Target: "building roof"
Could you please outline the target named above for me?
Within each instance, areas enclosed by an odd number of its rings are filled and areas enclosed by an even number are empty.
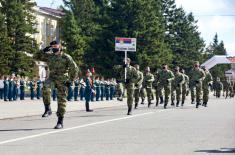
[[[65,15],[65,13],[60,9],[56,9],[45,7],[39,7],[39,10],[47,13],[51,15],[57,16],[60,17]]]

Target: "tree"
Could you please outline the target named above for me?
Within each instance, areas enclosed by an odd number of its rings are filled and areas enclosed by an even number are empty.
[[[27,57],[23,52],[34,53],[37,48],[36,41],[32,38],[32,34],[36,33],[36,27],[35,29],[36,21],[33,12],[33,7],[37,4],[29,0],[10,0],[12,1],[4,0],[0,0],[1,5],[2,3],[1,11],[5,17],[5,21],[7,29],[7,35],[10,41],[10,42],[12,49],[13,58],[11,61],[10,65],[11,71],[17,74],[32,76],[35,76],[34,68],[35,66],[33,59]]]
[[[194,60],[195,61],[202,61],[202,53],[205,45],[203,40],[200,36],[200,32],[198,32],[198,29],[197,22],[194,18],[193,14],[192,13],[186,14],[183,8],[177,8],[175,2],[175,0],[162,0],[162,11],[164,16],[164,20],[166,31],[166,39],[167,43],[171,46],[171,50],[173,51],[173,60],[172,64],[180,66],[185,68],[188,69],[192,66]]]
[[[12,49],[10,45],[10,42],[7,36],[7,32],[4,18],[5,18],[0,11],[0,75],[9,75],[10,73],[11,67],[10,69],[9,63],[10,65],[13,56],[12,53]]]
[[[213,39],[213,42],[207,47],[206,51],[207,55],[207,59],[208,59],[216,55],[226,55],[226,53],[227,53],[225,48],[224,45],[223,41],[220,41],[219,43],[218,34],[216,33]],[[225,77],[224,72],[228,70],[229,69],[229,65],[225,64],[219,64],[221,65],[217,65],[211,69],[211,73],[214,79],[216,79],[218,77],[224,79]]]

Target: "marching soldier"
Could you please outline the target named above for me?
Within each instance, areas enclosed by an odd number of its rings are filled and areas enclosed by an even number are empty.
[[[173,81],[173,89],[174,91],[172,91],[172,95],[174,99],[175,97],[175,93],[176,91],[176,98],[177,104],[176,102],[176,107],[178,107],[181,99],[182,91],[182,86],[185,81],[184,75],[180,72],[180,68],[178,67],[179,66],[175,67],[175,75],[174,75],[175,77]],[[174,100],[172,101],[173,103],[174,106]]]
[[[37,52],[34,56],[35,59],[47,62],[50,70],[49,75],[49,80],[47,81],[54,83],[55,87],[57,88],[58,94],[57,99],[58,97],[58,107],[57,114],[58,120],[55,129],[59,129],[63,128],[63,122],[66,106],[66,93],[68,89],[69,81],[73,81],[77,76],[78,70],[78,68],[76,64],[73,60],[71,56],[62,52],[61,49],[60,44],[56,41],[54,41],[49,44],[51,45],[47,47],[42,51]],[[44,103],[45,105],[45,114],[50,108],[50,103]],[[47,95],[50,94],[49,92]],[[48,90],[47,88],[46,91]]]
[[[150,73],[150,67],[146,67],[145,72],[144,79],[144,83],[143,81],[144,85],[145,90],[146,88],[148,101],[148,106],[149,108],[152,103],[151,102],[153,98],[152,97],[153,93],[152,89],[152,85],[154,80],[154,75]]]
[[[220,82],[220,78],[217,77],[216,80],[215,84],[216,98],[220,98],[221,94],[221,92],[223,89],[223,85],[221,81]]]
[[[144,79],[143,74],[140,70],[139,72],[139,65],[135,65],[136,71],[137,69],[138,78],[137,83],[135,85],[134,95],[135,99],[135,109],[137,109],[139,101],[140,95],[140,91],[142,87],[143,79]]]
[[[165,96],[164,105],[164,109],[166,109],[169,99],[169,97],[171,90],[171,82],[174,78],[174,76],[173,72],[169,70],[167,65],[165,64],[162,65],[162,69],[163,70],[159,71],[159,86],[157,91],[158,91],[157,95],[158,95],[157,99],[158,97],[159,99],[159,94],[160,96],[162,90],[164,89]]]
[[[208,70],[204,67],[203,69],[205,73],[205,77],[202,83],[203,95],[203,106],[207,107],[207,105],[209,97],[209,85],[212,81],[212,76]]]
[[[194,104],[195,98],[195,88],[196,90],[196,108],[198,108],[201,103],[199,102],[201,102],[202,82],[205,76],[205,74],[203,70],[201,69],[198,61],[197,60],[194,64],[194,66],[189,75],[190,83],[191,96],[192,104]]]
[[[185,73],[184,69],[181,69],[181,73],[183,74],[185,80],[182,85],[182,99],[181,106],[183,106],[187,95],[188,93],[189,78]]]
[[[85,81],[86,85],[85,90],[85,102],[86,112],[93,112],[93,110],[91,110],[89,104],[91,100],[92,94],[94,92],[92,84],[92,80],[91,76],[92,78],[92,74],[89,69],[86,74],[86,78]]]

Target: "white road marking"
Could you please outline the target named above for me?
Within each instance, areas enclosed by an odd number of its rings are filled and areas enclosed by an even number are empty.
[[[29,136],[22,137],[8,140],[2,141],[0,142],[0,146],[1,145],[14,142],[21,141],[34,138],[40,137],[52,134],[60,133],[62,132],[69,131],[73,130],[87,127],[92,126],[103,124],[116,121],[129,119],[141,116],[153,114],[159,112],[168,111],[173,109],[166,109],[153,112],[155,111],[140,114],[136,114],[131,116],[127,116],[119,118],[112,119],[108,120],[101,121],[93,123],[86,124],[73,127],[70,128],[60,129],[54,131],[46,132],[42,133]]]

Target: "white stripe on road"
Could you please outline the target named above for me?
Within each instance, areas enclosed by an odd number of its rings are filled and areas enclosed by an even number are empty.
[[[103,124],[116,121],[123,120],[124,120],[137,117],[147,115],[153,114],[157,112],[161,112],[170,110],[172,109],[164,109],[166,110],[161,110],[154,112],[150,112],[139,114],[134,115],[130,116],[127,116],[119,118],[113,119],[102,121],[97,122],[88,124],[81,125],[69,128],[56,130],[54,131],[47,132],[33,135],[29,136],[22,137],[8,140],[0,142],[0,145],[14,142],[21,141],[28,139],[36,138],[37,137],[41,137],[47,135],[69,131],[73,130],[87,127],[91,126],[100,125],[98,124]]]

